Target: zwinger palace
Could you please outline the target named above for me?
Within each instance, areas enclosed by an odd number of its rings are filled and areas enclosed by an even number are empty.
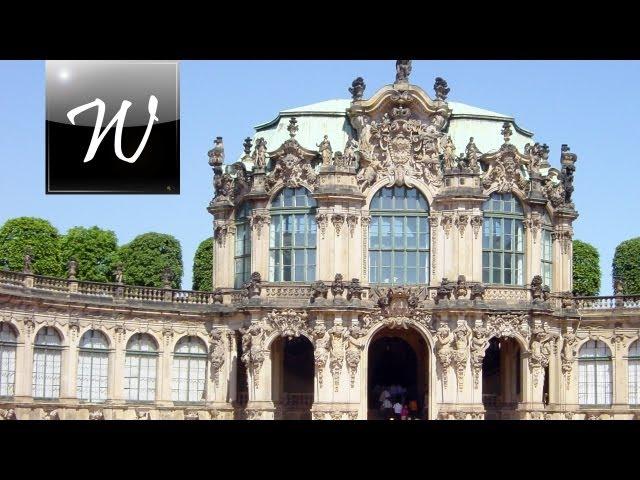
[[[431,93],[410,82],[411,61],[398,60],[394,82],[366,96],[364,79],[357,77],[349,87],[351,99],[336,99],[283,111],[244,141],[244,156],[226,164],[222,136],[208,154],[213,173],[214,196],[207,209],[213,217],[214,292],[173,290],[167,277],[164,289],[124,285],[119,271],[111,284],[77,281],[75,263],[70,261],[67,279],[34,275],[27,255],[23,272],[0,271],[0,417],[7,419],[283,419],[360,420],[381,418],[381,395],[389,387],[402,391],[420,419],[632,419],[640,416],[640,296],[576,297],[572,294],[572,224],[579,217],[572,199],[576,156],[566,144],[550,159],[549,148],[509,116],[448,100],[447,81],[437,77]]]

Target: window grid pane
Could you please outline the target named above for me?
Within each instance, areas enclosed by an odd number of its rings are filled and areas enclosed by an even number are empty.
[[[612,404],[612,369],[611,354],[608,347],[604,342],[597,340],[590,340],[581,347],[579,354],[579,371],[578,394],[579,404],[584,406],[601,405],[606,406]]]
[[[407,284],[429,283],[429,241],[428,202],[415,188],[394,187],[396,188],[383,188],[377,192],[371,203],[371,226],[369,230],[369,283]]]
[[[239,208],[236,214],[236,229],[234,251],[234,264],[235,268],[234,277],[234,284],[235,288],[240,288],[250,279],[251,271],[251,230],[249,227],[248,216],[251,210],[250,204],[245,201]]]
[[[315,201],[304,188],[286,188],[273,200],[271,209],[269,272],[269,280],[277,282],[311,282],[315,280],[316,262],[317,225],[315,218]]]
[[[520,202],[510,193],[500,194],[494,192],[484,205],[483,238],[483,282],[491,284],[524,285],[524,242],[523,211]]]
[[[175,351],[172,369],[172,400],[178,402],[199,402],[204,401],[204,393],[206,373],[206,348],[202,342],[196,337],[185,337],[179,341]]]

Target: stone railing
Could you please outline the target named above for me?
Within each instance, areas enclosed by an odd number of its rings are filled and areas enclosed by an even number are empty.
[[[41,290],[60,291],[69,291],[69,281],[65,279],[50,277],[41,276],[33,275],[33,284],[32,288]]]
[[[4,270],[0,270],[0,285],[20,286],[24,286],[24,279],[25,275],[21,273]]]
[[[122,288],[122,286],[115,284],[111,284],[95,282],[81,281],[83,282],[77,282],[78,284],[77,292],[81,294],[87,295],[98,296],[115,297],[117,296],[118,288]]]
[[[610,296],[588,297],[575,297],[576,306],[580,310],[604,310],[617,308],[640,309],[640,295],[625,295],[621,296]]]

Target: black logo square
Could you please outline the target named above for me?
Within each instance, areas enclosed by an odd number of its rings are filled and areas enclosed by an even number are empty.
[[[180,194],[180,181],[179,69],[177,61],[46,61],[46,193],[63,193]]]

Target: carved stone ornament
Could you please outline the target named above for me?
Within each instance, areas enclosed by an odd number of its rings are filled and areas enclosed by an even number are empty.
[[[322,298],[326,299],[329,287],[323,282],[319,280],[314,282],[311,286],[312,293],[311,302],[313,302],[318,298]]]
[[[67,278],[70,280],[74,280],[76,279],[77,269],[77,262],[72,259],[68,261],[67,268]]]
[[[522,337],[528,342],[531,335],[531,330],[529,324],[529,318],[527,314],[494,314],[488,316],[486,323],[486,328],[491,338],[493,336],[498,338],[509,337],[514,338],[518,336],[518,335]]]
[[[234,235],[236,231],[236,227],[230,222],[221,222],[216,225],[214,231],[214,237],[220,246],[226,246],[226,241],[228,235]]]
[[[260,272],[253,272],[251,275],[250,281],[244,283],[243,286],[246,292],[246,296],[250,299],[254,297],[260,296],[262,288],[261,285],[262,280]]]
[[[481,157],[481,161],[487,166],[485,173],[482,176],[482,184],[486,191],[495,187],[498,192],[511,192],[515,187],[526,193],[529,184],[524,172],[528,164],[528,160],[524,155],[520,154],[515,146],[509,143],[509,139],[512,132],[509,123],[505,121],[502,132],[505,138],[505,142],[497,152],[486,154]]]
[[[395,83],[408,83],[410,74],[412,69],[411,60],[396,60],[396,78]]]
[[[328,330],[330,359],[329,363],[331,372],[333,377],[334,391],[338,393],[340,377],[345,357],[345,344],[348,333],[347,329],[341,325],[336,324],[332,328]]]
[[[449,238],[449,236],[453,223],[453,214],[449,213],[443,213],[440,220],[440,223],[445,233],[446,238]]]
[[[261,169],[266,168],[267,154],[267,143],[264,138],[261,137],[256,140],[254,151],[251,157],[255,167]]]
[[[220,288],[216,288],[212,293],[212,303],[216,303],[223,304],[224,300],[223,290]]]
[[[350,376],[350,385],[352,389],[354,387],[356,375],[365,344],[363,337],[365,333],[359,326],[353,326],[348,331],[346,339],[347,344],[346,349],[346,361]]]
[[[470,223],[473,231],[474,237],[475,238],[477,239],[483,223],[483,218],[481,215],[471,216]]]
[[[537,387],[539,378],[544,376],[544,368],[548,366],[551,353],[551,342],[553,337],[540,326],[533,327],[529,348],[529,366],[532,373],[534,387]]]
[[[185,412],[184,415],[184,420],[199,420],[199,416],[198,412],[192,411],[190,412]]]
[[[363,289],[360,284],[359,278],[353,278],[347,286],[347,299],[350,300],[355,298],[361,300],[362,298]]]
[[[5,409],[0,409],[0,417],[4,419],[5,420],[17,420],[17,416],[15,410],[12,408],[11,408],[4,410]]]
[[[537,212],[533,212],[524,220],[523,225],[524,229],[530,229],[532,233],[533,242],[536,243],[538,234],[542,226],[542,216]]]
[[[60,420],[59,414],[57,409],[44,409],[43,414],[44,412],[43,420]]]
[[[469,222],[469,215],[467,214],[461,213],[457,213],[455,219],[455,224],[458,229],[460,233],[460,237],[462,238],[464,237],[464,233]]]
[[[326,230],[328,225],[329,219],[328,215],[324,213],[319,213],[318,215],[317,213],[315,218],[319,229],[321,234],[321,238],[324,239],[325,238]]]
[[[271,216],[267,212],[263,212],[253,211],[249,218],[249,222],[250,228],[256,231],[257,238],[260,239],[263,227],[270,225],[271,220]]]
[[[434,85],[434,89],[435,93],[437,99],[441,101],[445,101],[450,91],[450,87],[449,89],[447,83],[442,77],[436,77]]]
[[[484,299],[484,295],[486,288],[485,286],[479,283],[476,283],[471,286],[470,293],[470,300],[482,300]]]
[[[436,332],[435,347],[436,357],[441,368],[441,375],[444,388],[447,388],[448,382],[448,369],[451,365],[453,356],[454,335],[451,331],[448,324],[445,322],[441,322]]]
[[[541,275],[537,275],[532,279],[530,289],[533,303],[537,303],[544,302],[548,301],[550,295],[550,291],[549,286],[543,285],[543,281]]]
[[[296,338],[302,334],[308,332],[309,328],[307,321],[308,315],[306,311],[297,311],[290,309],[284,310],[273,310],[264,317],[263,321],[268,324],[270,324],[272,328],[279,332],[281,336],[289,339]]]
[[[135,413],[137,421],[138,420],[151,420],[151,416],[149,411],[145,410],[135,409]]]
[[[254,322],[247,328],[239,329],[242,336],[242,352],[241,359],[247,368],[252,377],[255,388],[259,388],[259,380],[261,367],[268,353],[265,346],[265,341],[268,335],[273,331],[273,327],[269,323],[264,321]]]
[[[346,217],[346,221],[348,226],[351,238],[353,238],[358,221],[359,217],[358,215],[353,213],[349,213]]]
[[[562,336],[561,363],[562,371],[566,379],[566,388],[569,389],[571,381],[571,375],[574,363],[578,355],[578,340],[574,331],[569,328]]]
[[[489,332],[482,326],[478,326],[472,330],[472,335],[470,348],[471,360],[471,366],[473,375],[474,387],[476,390],[479,386],[479,379],[482,368],[483,361],[486,351],[489,346]]]
[[[93,410],[89,415],[89,420],[105,420],[105,418],[102,410]]]
[[[225,362],[226,352],[222,331],[219,329],[212,329],[209,334],[210,341],[209,354],[209,359],[211,367],[211,376],[214,382],[214,385],[217,387],[219,383],[219,374]]]
[[[572,228],[560,229],[559,228],[554,230],[552,234],[552,240],[560,242],[561,249],[563,254],[568,254],[570,248],[572,244],[573,236],[573,232]]]
[[[333,282],[331,286],[331,290],[333,297],[342,297],[343,294],[346,288],[345,281],[344,283],[342,274],[336,274]]]
[[[331,215],[331,220],[334,226],[336,232],[336,236],[340,236],[341,231],[346,219],[345,214],[335,213]]]
[[[281,184],[287,187],[296,188],[305,186],[312,190],[314,189],[317,183],[317,177],[312,162],[316,157],[316,153],[306,149],[299,144],[294,138],[298,128],[296,119],[292,117],[288,129],[292,138],[285,141],[279,149],[269,153],[269,157],[274,160],[273,170],[268,174],[265,180],[265,188],[268,193],[272,191],[276,185]]]
[[[454,340],[453,343],[452,359],[456,376],[459,392],[463,392],[464,382],[464,377],[469,356],[469,339],[471,335],[471,331],[464,322],[453,331]]]
[[[323,375],[329,356],[329,349],[330,337],[324,324],[317,324],[313,329],[312,334],[314,349],[314,362],[320,388],[323,386]]]

